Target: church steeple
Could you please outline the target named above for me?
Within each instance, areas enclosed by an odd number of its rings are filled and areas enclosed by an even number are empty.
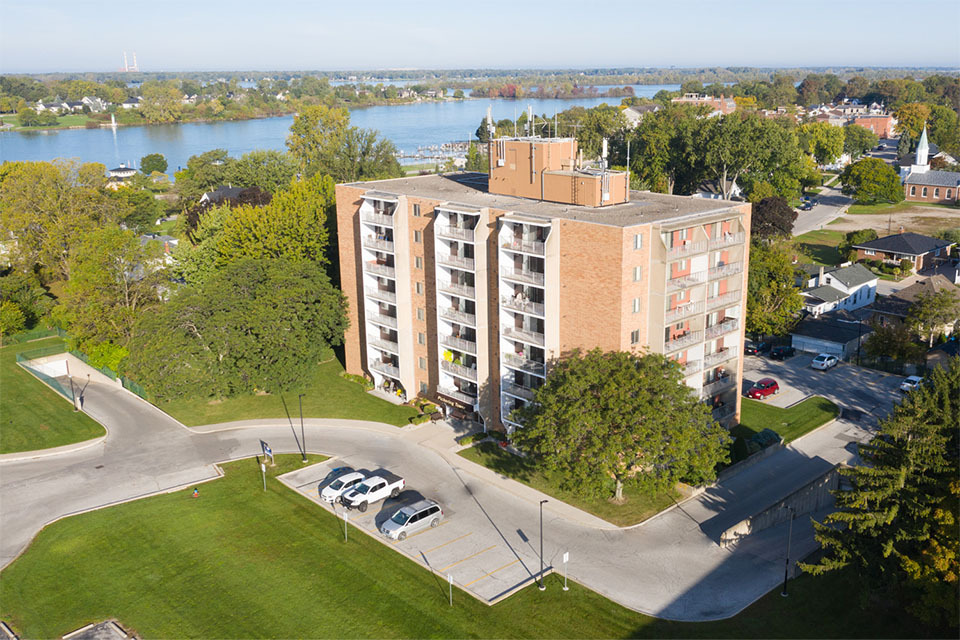
[[[928,143],[926,125],[923,129],[916,151],[915,165],[922,166],[928,165],[929,145]]]

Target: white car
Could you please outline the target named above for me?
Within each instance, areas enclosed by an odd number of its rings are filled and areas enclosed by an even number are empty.
[[[837,365],[839,361],[836,356],[821,353],[814,358],[811,364],[812,368],[820,370],[827,370]]]
[[[320,494],[320,498],[325,501],[331,503],[335,502],[339,497],[364,481],[365,477],[363,473],[357,472],[350,472],[338,477],[321,490]]]
[[[922,378],[919,376],[911,375],[906,378],[900,385],[900,391],[907,392],[915,390],[920,386],[922,382]]]

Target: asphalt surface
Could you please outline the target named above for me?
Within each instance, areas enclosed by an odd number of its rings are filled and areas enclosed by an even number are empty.
[[[848,207],[852,204],[852,199],[842,194],[840,190],[839,179],[830,186],[823,187],[820,193],[815,196],[816,204],[810,211],[800,211],[794,224],[793,235],[795,236],[826,227],[831,221],[843,215]]]
[[[778,585],[783,576],[786,524],[758,533],[732,548],[720,549],[717,532],[734,521],[763,509],[788,494],[819,468],[840,462],[856,462],[856,442],[869,438],[877,418],[892,406],[899,380],[844,365],[824,374],[805,367],[803,355],[783,363],[748,357],[744,377],[771,375],[792,392],[825,394],[852,412],[852,418],[835,421],[679,506],[633,528],[620,529],[455,455],[454,429],[442,423],[402,429],[366,422],[306,420],[307,451],[326,454],[357,468],[387,468],[407,479],[409,498],[430,497],[443,503],[446,525],[404,543],[407,555],[422,553],[424,566],[453,575],[455,582],[486,600],[532,579],[539,570],[539,499],[550,499],[544,510],[544,564],[561,572],[563,552],[570,552],[569,577],[633,610],[668,619],[694,621],[731,617]],[[78,452],[42,458],[0,462],[0,566],[9,564],[45,524],[67,515],[217,478],[215,463],[259,454],[261,438],[268,441],[276,453],[298,451],[298,430],[283,421],[256,421],[189,429],[133,395],[109,385],[91,383],[83,409],[109,429],[105,443]],[[793,529],[794,558],[816,548],[809,519],[799,518]],[[372,526],[390,514],[396,505],[386,504],[370,512]],[[317,478],[303,477],[307,489]]]

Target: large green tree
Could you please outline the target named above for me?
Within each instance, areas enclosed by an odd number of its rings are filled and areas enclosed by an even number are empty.
[[[930,107],[926,104],[918,102],[914,102],[901,105],[894,113],[897,122],[896,129],[899,134],[906,134],[913,140],[918,140],[924,127],[930,117]]]
[[[670,105],[658,111],[646,114],[636,127],[627,137],[631,145],[631,171],[653,191],[664,193],[693,193],[703,175],[703,169],[699,161],[699,151],[694,141],[703,114],[701,110],[687,105]],[[625,154],[626,150],[622,149],[620,153]]]
[[[791,236],[794,223],[798,216],[796,210],[783,198],[774,196],[765,198],[754,204],[751,219],[751,233],[757,237],[766,238],[777,236]]]
[[[198,155],[192,156],[188,159],[187,167],[175,173],[176,189],[184,206],[188,207],[194,205],[203,193],[214,190],[221,186],[226,185],[235,159],[229,157],[228,151],[224,149],[215,149]]]
[[[148,175],[152,174],[154,172],[165,173],[167,169],[168,165],[167,161],[162,153],[152,153],[142,157],[140,161],[140,169],[143,174]]]
[[[867,157],[847,166],[841,174],[840,179],[842,186],[842,192],[847,195],[851,195],[858,204],[871,204],[879,202],[897,203],[904,199],[903,190],[899,177],[893,168],[878,158]]]
[[[622,500],[624,484],[632,484],[649,493],[667,490],[680,480],[696,484],[713,480],[717,464],[727,459],[729,435],[712,420],[710,411],[683,382],[679,366],[659,354],[641,354],[625,352],[604,352],[597,349],[586,353],[575,352],[553,364],[544,385],[537,391],[534,401],[516,413],[515,418],[524,427],[513,432],[512,440],[548,469],[562,471],[568,488],[582,493],[598,495],[611,489],[614,500]]]
[[[758,335],[784,335],[796,323],[799,313],[803,306],[803,299],[795,282],[793,259],[789,244],[785,241],[778,242],[753,242],[751,245],[748,277],[746,331]]]
[[[231,185],[246,188],[257,187],[267,192],[274,193],[289,186],[297,172],[298,166],[296,161],[289,153],[273,150],[255,150],[245,154],[235,161],[231,163],[226,172],[225,178]]]
[[[923,338],[928,341],[928,345],[931,349],[937,336],[943,332],[945,327],[954,328],[960,324],[960,300],[952,290],[945,289],[932,293],[921,292],[914,300],[909,312],[908,321],[911,327]]]
[[[852,124],[843,128],[844,136],[843,151],[850,154],[851,158],[856,159],[860,157],[875,146],[879,142],[879,137],[870,130],[859,125]]]
[[[139,111],[148,122],[155,123],[171,123],[180,120],[183,114],[182,95],[176,80],[162,81],[147,81],[141,87],[143,100],[140,105]]]
[[[844,150],[845,136],[843,128],[834,126],[825,122],[813,122],[801,126],[799,130],[799,139],[802,149],[813,156],[820,165],[831,164],[840,157]]]

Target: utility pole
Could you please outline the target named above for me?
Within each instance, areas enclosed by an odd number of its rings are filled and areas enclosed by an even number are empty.
[[[302,405],[302,398],[306,395],[301,393],[298,397],[299,405],[301,428],[302,457],[302,462],[305,463],[307,462],[304,427]]]

